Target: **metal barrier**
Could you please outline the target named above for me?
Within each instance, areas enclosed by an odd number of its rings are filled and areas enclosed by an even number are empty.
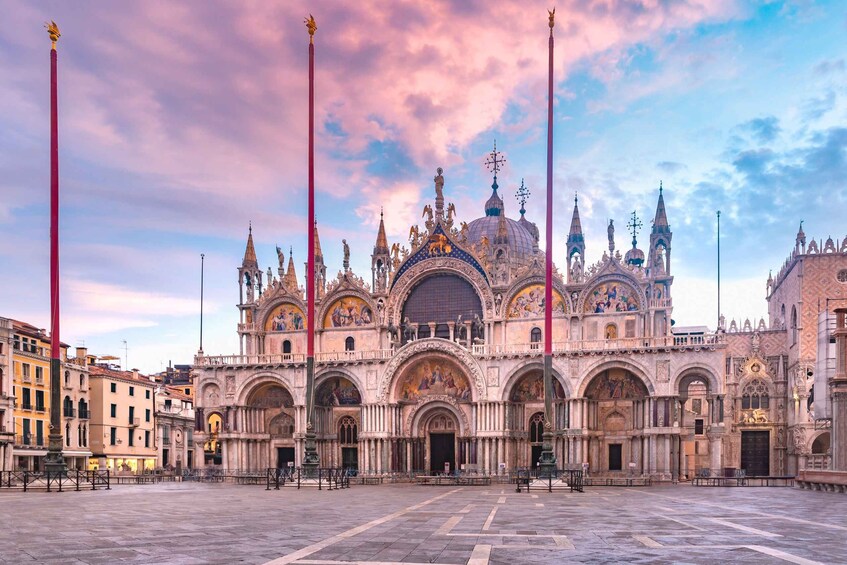
[[[278,490],[288,484],[299,489],[303,486],[317,486],[322,491],[325,486],[327,490],[334,490],[350,488],[350,482],[351,470],[343,468],[331,468],[303,469],[299,467],[289,468],[268,468],[265,473],[266,490]]]
[[[71,486],[73,491],[88,490],[96,490],[100,487],[105,487],[105,490],[110,490],[111,475],[109,470],[77,470],[73,469],[60,472],[34,471],[23,470],[17,471],[0,471],[0,488],[9,489],[20,489],[26,492],[33,490],[45,490],[49,492],[57,491],[62,492]]]
[[[518,468],[510,476],[511,482],[516,483],[516,492],[521,492],[523,488],[528,492],[534,487],[546,488],[547,492],[553,492],[553,490],[568,490],[571,492],[584,492],[583,470],[555,469],[548,471],[537,468],[531,469],[523,468],[523,469]]]

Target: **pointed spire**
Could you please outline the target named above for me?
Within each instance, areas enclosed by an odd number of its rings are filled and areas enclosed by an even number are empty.
[[[575,193],[573,214],[567,241],[568,244],[580,242],[583,242],[584,240],[578,206],[578,196]]]
[[[314,247],[315,259],[320,262],[324,261],[323,260],[322,252],[318,232],[317,222],[315,219],[314,228]]]
[[[498,218],[498,224],[497,233],[495,239],[495,244],[507,244],[509,240],[507,227],[505,213],[501,213]]]
[[[667,218],[665,205],[663,197],[663,191],[662,182],[660,180],[659,195],[656,213],[653,224],[652,234],[661,233],[670,231],[670,229]]]
[[[293,247],[290,247],[289,256],[289,260],[287,270],[285,277],[285,284],[286,288],[290,291],[296,291],[298,287],[295,265],[293,258]]]
[[[380,216],[380,220],[376,242],[374,249],[374,254],[381,253],[388,253],[389,251],[385,229],[384,224],[384,216],[383,211],[381,208]]]
[[[252,221],[249,225],[248,238],[242,265],[243,268],[258,268],[258,264],[252,235]]]

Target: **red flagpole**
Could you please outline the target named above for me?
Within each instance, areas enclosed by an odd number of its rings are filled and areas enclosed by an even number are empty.
[[[552,268],[553,246],[553,164],[552,155],[553,133],[553,54],[554,44],[553,33],[555,8],[549,12],[549,25],[550,29],[549,46],[548,111],[547,138],[547,183],[545,288],[545,316],[543,376],[545,408],[545,419],[542,440],[542,451],[539,463],[540,477],[552,477],[556,467],[556,459],[553,449],[553,409],[552,400],[553,396],[552,373],[552,317],[553,287]]]
[[[544,355],[552,355],[552,287],[553,213],[553,146],[553,57],[554,41],[552,31],[552,17],[551,15],[549,45],[549,65],[548,98],[547,151],[546,238],[545,292],[545,333]]]
[[[314,358],[314,305],[315,301],[314,242],[315,211],[314,206],[314,45],[310,35],[309,54],[309,103],[308,156],[308,245],[307,300],[308,311],[307,316],[307,357]]]
[[[51,122],[50,133],[51,137],[50,146],[50,161],[51,165],[50,184],[50,264],[51,316],[51,358],[60,360],[60,324],[59,313],[60,309],[59,296],[59,240],[58,236],[59,224],[59,189],[58,166],[57,69],[57,52],[54,46],[51,50],[50,109]]]
[[[55,22],[50,22],[46,27],[52,43],[50,58],[51,63],[50,78],[50,211],[50,285],[51,307],[51,354],[50,377],[50,431],[48,435],[48,449],[45,458],[45,468],[48,474],[62,474],[66,471],[62,453],[63,441],[61,422],[60,380],[61,369],[60,312],[59,252],[59,187],[58,164],[58,128],[57,55],[56,44],[60,34]]]
[[[314,45],[313,40],[317,25],[311,14],[305,21],[310,37],[309,50],[309,105],[308,146],[308,211],[307,246],[308,252],[306,281],[307,289],[307,322],[306,405],[306,429],[303,458],[301,464],[307,476],[315,473],[320,462],[316,447],[316,440],[314,420],[314,395],[315,391],[314,358],[314,321],[315,299],[315,244],[314,173]]]

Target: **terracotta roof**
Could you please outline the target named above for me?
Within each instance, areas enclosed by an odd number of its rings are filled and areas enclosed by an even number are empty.
[[[164,386],[165,390],[170,397],[176,399],[193,403],[193,399],[191,396],[184,393],[182,387],[176,386]]]
[[[154,387],[155,383],[146,376],[139,373],[137,377],[133,371],[123,371],[110,369],[95,365],[89,365],[89,375],[92,377],[99,376],[120,379],[126,381],[148,385]]]

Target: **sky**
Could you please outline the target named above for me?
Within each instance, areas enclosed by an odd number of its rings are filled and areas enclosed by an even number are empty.
[[[483,163],[495,140],[508,161],[498,179],[508,217],[519,217],[514,193],[522,179],[531,190],[526,216],[543,230],[546,177],[547,9],[556,4],[554,132],[554,260],[562,268],[574,196],[578,193],[589,264],[602,257],[609,218],[616,220],[618,249],[630,247],[624,227],[633,211],[643,220],[638,245],[645,250],[661,181],[672,231],[673,317],[677,325],[716,325],[717,314],[716,211],[721,210],[721,305],[727,320],[766,317],[765,280],[790,254],[801,219],[808,238],[847,237],[847,5],[841,1],[609,0],[557,2],[445,1],[274,2],[158,1],[123,3],[0,0],[0,315],[49,328],[49,39],[42,22],[52,19],[59,24],[59,122],[61,207],[62,341],[119,357],[130,367],[153,373],[172,363],[190,363],[199,346],[201,253],[205,255],[203,348],[207,354],[237,354],[238,272],[251,222],[261,268],[277,265],[276,244],[292,252],[304,281],[307,176],[308,36],[302,19],[311,11],[316,20],[316,178],[318,226],[330,278],[342,267],[342,237],[350,243],[352,270],[370,282],[370,257],[382,208],[390,242],[402,242],[433,198],[435,168],[444,167],[444,193],[464,222],[482,216],[492,179]]]

